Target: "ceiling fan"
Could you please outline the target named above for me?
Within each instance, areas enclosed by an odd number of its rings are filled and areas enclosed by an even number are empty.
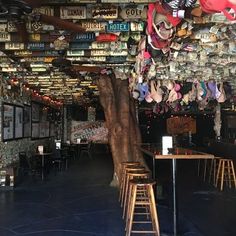
[[[46,14],[36,13],[37,14],[32,13],[34,8],[42,6],[42,5],[44,1],[30,0],[0,0],[0,19],[6,19],[15,23],[18,32],[23,42],[27,42],[28,40],[28,34],[26,28],[26,21],[28,18],[33,21],[39,21],[46,24],[52,25],[59,29],[71,31],[76,33],[85,32],[86,30],[77,24],[64,20],[63,20],[58,17],[45,15]]]

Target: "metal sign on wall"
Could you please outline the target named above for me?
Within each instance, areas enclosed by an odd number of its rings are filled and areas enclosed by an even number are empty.
[[[129,22],[109,22],[107,25],[107,31],[110,32],[128,32],[130,30],[130,26]]]
[[[83,21],[82,23],[81,21],[81,26],[86,29],[86,31],[94,32],[105,31],[107,23],[108,22],[104,22],[90,21]]]

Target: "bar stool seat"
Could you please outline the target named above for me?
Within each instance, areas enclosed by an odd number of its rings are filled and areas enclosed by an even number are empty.
[[[130,236],[133,233],[138,234],[142,234],[146,235],[148,234],[152,234],[156,236],[160,236],[159,222],[158,219],[155,200],[153,189],[153,186],[157,183],[153,180],[149,179],[134,179],[130,181],[130,194],[127,213],[126,228],[126,236]],[[144,194],[138,196],[139,189],[144,190]],[[140,212],[136,211],[138,207],[142,207],[144,211]]]
[[[220,190],[222,191],[224,186],[224,182],[226,182],[231,189],[231,184],[233,184],[236,189],[236,180],[235,173],[234,164],[232,159],[221,158],[219,161],[219,163],[217,171],[216,179],[215,183],[215,187],[218,187],[218,184],[220,184]]]

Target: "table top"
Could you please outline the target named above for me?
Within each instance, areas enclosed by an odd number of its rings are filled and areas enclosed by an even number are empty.
[[[159,148],[152,147],[148,146],[142,146],[141,145],[140,150],[148,155],[153,157],[156,159],[213,159],[214,157],[214,155],[206,153],[193,150],[184,148],[177,147],[175,148],[169,149],[169,152],[163,153],[161,149]]]
[[[36,155],[43,156],[52,155],[52,152],[47,152],[43,153],[36,153]]]

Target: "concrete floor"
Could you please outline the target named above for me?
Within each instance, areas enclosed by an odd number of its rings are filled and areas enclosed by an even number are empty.
[[[124,225],[122,218],[122,210],[118,201],[118,190],[109,186],[112,176],[113,168],[111,156],[106,153],[94,154],[92,161],[85,156],[70,163],[68,170],[55,174],[51,172],[43,183],[40,179],[32,179],[28,177],[12,191],[0,191],[0,236],[19,236],[23,235],[32,236],[72,236],[76,235],[83,236],[91,235],[98,236],[125,236]],[[189,169],[185,164],[183,165],[179,164],[178,175],[179,231],[178,235],[189,236],[235,236],[236,234],[236,195],[234,191],[221,193],[217,190],[202,182],[201,179],[189,171],[183,171]],[[163,193],[164,199],[158,201],[158,212],[161,232],[161,236],[172,235],[172,225],[170,172],[168,163],[163,163],[163,167],[160,172],[160,179],[163,184]],[[194,167],[193,163],[188,164]]]

